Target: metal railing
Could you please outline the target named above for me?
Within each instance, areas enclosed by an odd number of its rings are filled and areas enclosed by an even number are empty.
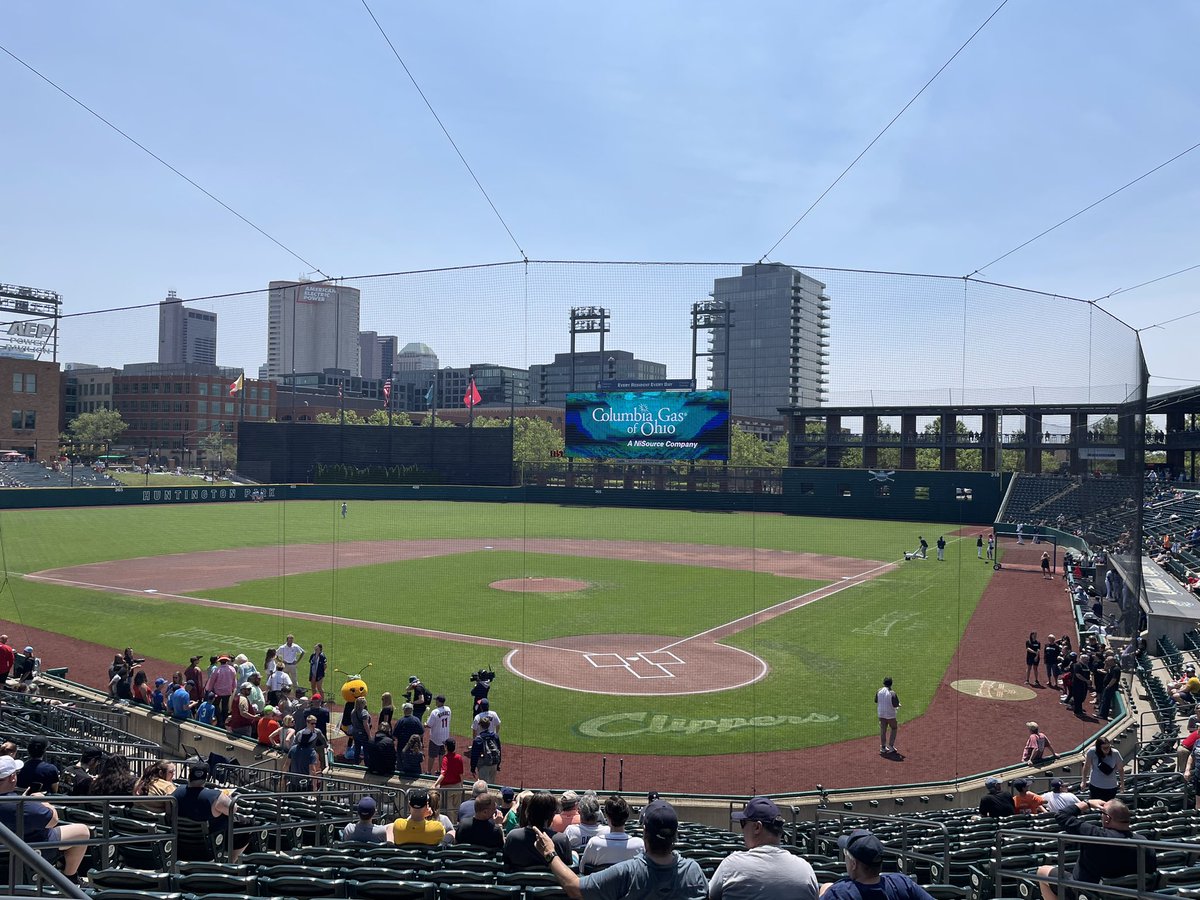
[[[9,861],[8,882],[10,889],[20,885],[29,883],[25,871],[31,871],[42,884],[48,883],[64,896],[70,897],[76,900],[86,900],[87,895],[67,877],[53,866],[35,849],[26,843],[16,834],[0,822],[0,842],[6,846],[10,857]]]
[[[895,840],[891,838],[884,842],[885,854],[897,858],[900,863],[899,869],[907,872],[912,861],[927,862],[933,867],[941,865],[941,879],[948,879],[951,865],[951,837],[946,823],[903,816],[824,809],[816,809],[815,814],[811,850],[820,853],[822,842],[835,838],[847,830],[847,821],[853,823],[852,827],[862,827],[863,820],[884,822],[894,827],[899,826],[899,847],[894,846]],[[913,849],[910,834],[917,831],[934,832],[941,845],[941,854],[934,855]],[[821,826],[823,821],[833,821],[839,823],[835,833],[823,834]]]

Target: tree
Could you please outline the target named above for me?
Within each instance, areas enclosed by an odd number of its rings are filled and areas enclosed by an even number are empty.
[[[413,424],[411,418],[406,411],[401,410],[392,412],[391,422],[389,424],[389,415],[387,410],[381,409],[372,413],[364,422],[369,425],[380,426],[407,427]]]
[[[544,420],[530,417],[519,417],[514,420],[513,451],[514,462],[518,465],[545,462],[561,455],[565,448],[563,434],[556,426]]]
[[[108,448],[116,438],[128,428],[117,410],[105,408],[79,414],[69,423],[69,431],[74,442],[81,447],[92,448]]]
[[[769,442],[765,441],[734,423],[730,429],[730,465],[741,467],[767,467],[772,465]]]

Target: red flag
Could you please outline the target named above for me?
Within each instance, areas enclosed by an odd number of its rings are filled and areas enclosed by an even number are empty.
[[[344,389],[343,385],[339,384],[338,389],[338,396],[341,400],[344,396]]]
[[[469,387],[462,401],[468,408],[472,408],[482,402],[482,398],[477,388],[473,376],[469,383]]]
[[[383,386],[383,403],[386,408],[389,405],[391,393],[391,381],[386,381]]]
[[[231,397],[235,396],[243,389],[244,383],[244,373],[239,375],[237,379],[233,382],[231,384],[229,388],[229,396]]]

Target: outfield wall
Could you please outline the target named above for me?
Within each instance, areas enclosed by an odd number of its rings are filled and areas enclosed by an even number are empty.
[[[254,493],[264,491],[267,503],[280,500],[426,500],[548,504],[626,508],[769,512],[825,518],[851,518],[988,525],[993,522],[1011,474],[927,471],[876,473],[853,469],[784,469],[780,493],[757,493],[547,486],[492,487],[472,485],[337,485],[275,484],[231,486],[80,488],[27,488],[0,491],[0,508],[16,509],[238,502],[252,502]]]

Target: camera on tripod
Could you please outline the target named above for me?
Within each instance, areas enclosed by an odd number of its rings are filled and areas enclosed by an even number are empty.
[[[472,673],[469,677],[471,681],[476,683],[493,681],[496,677],[496,672],[493,670],[482,668]]]

